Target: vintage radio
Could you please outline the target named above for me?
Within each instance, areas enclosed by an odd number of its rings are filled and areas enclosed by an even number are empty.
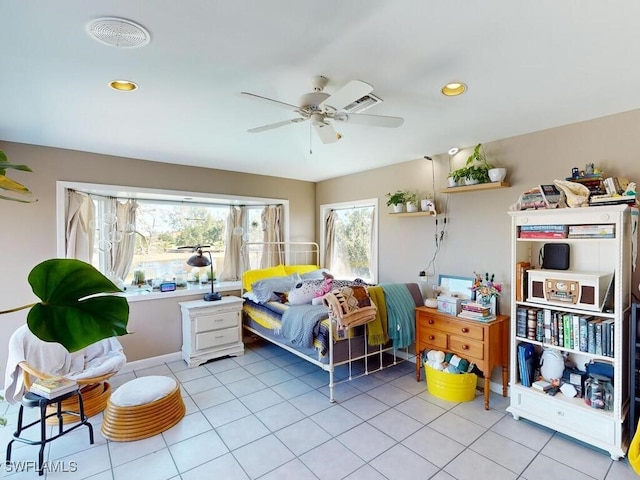
[[[613,273],[583,272],[565,270],[561,271],[557,270],[534,269],[528,271],[528,296],[527,301],[531,302],[564,306],[597,311],[602,311],[608,292],[612,293]]]

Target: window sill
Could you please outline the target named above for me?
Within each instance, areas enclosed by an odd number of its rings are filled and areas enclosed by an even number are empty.
[[[134,302],[161,299],[199,295],[203,295],[211,291],[210,285],[201,287],[199,286],[195,287],[181,288],[174,291],[165,292],[142,290],[144,289],[131,289],[120,294],[126,298],[129,303]],[[241,281],[235,282],[216,282],[214,285],[214,290],[221,293],[241,290]]]

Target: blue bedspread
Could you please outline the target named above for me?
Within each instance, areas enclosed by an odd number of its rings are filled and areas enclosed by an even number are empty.
[[[305,304],[301,305],[292,306],[283,313],[281,321],[281,334],[293,345],[298,345],[302,347],[312,347],[314,338],[319,332],[320,321],[328,317],[328,313],[327,308],[323,305],[309,305]]]

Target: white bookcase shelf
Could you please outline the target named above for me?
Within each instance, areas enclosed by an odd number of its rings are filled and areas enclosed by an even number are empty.
[[[631,207],[624,205],[508,212],[511,217],[511,243],[512,283],[510,343],[510,405],[507,409],[516,420],[522,417],[558,431],[606,451],[616,460],[626,455],[629,432],[628,412],[630,395],[629,384],[630,369],[628,348],[630,324],[632,245]],[[522,279],[516,273],[516,263],[529,261],[532,267],[539,270],[538,257],[543,244],[555,242],[568,243],[570,247],[570,272],[605,272],[614,274],[613,312],[602,312],[589,308],[579,308],[571,302],[548,302],[548,281],[541,282],[546,293],[532,301],[529,295],[520,297]],[[539,355],[543,349],[554,348],[564,353],[583,371],[590,359],[609,363],[614,367],[612,410],[605,410],[591,407],[581,398],[570,398],[559,392],[553,396],[522,385],[517,352],[520,343],[533,345]],[[574,345],[570,348],[558,346],[531,338],[530,333],[518,335],[517,312],[522,307],[549,310],[551,314],[564,312],[613,320],[613,347],[608,355],[589,353]],[[525,225],[598,225],[603,224],[614,225],[616,238],[519,238],[521,227]],[[553,271],[549,271],[549,278],[553,278]]]

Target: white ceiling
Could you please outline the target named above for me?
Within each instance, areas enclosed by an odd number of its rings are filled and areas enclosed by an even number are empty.
[[[111,0],[107,2],[95,0],[5,0],[0,3],[0,140],[47,146],[165,162],[316,181],[441,153],[456,145],[462,147],[640,108],[640,1],[540,0],[532,3],[509,0],[360,0],[311,2],[299,0]],[[311,90],[310,77],[321,74],[330,79],[325,91],[331,94],[352,79],[367,81],[384,101],[365,113],[404,117],[405,123],[396,130],[343,123],[335,127],[344,136],[339,142],[325,145],[310,130],[309,121],[259,133],[248,133],[247,129],[296,117],[294,113],[239,96],[243,90],[295,104],[301,95]],[[90,38],[84,28],[89,21],[102,16],[120,17],[140,23],[151,33],[151,43],[143,48],[128,49],[106,46]],[[467,94],[449,99],[440,93],[441,86],[455,79],[469,84]],[[141,88],[131,93],[114,92],[107,87],[109,81],[122,78],[137,82]]]

